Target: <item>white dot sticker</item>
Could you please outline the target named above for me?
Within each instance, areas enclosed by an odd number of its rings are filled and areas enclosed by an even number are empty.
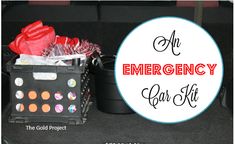
[[[24,97],[24,93],[22,91],[18,90],[18,92],[17,90],[15,95],[17,99],[22,99]]]
[[[24,105],[20,103],[19,102],[16,106],[16,110],[19,112],[23,112],[24,110]]]
[[[63,105],[59,104],[57,104],[56,103],[55,108],[56,113],[60,113],[63,112]]]
[[[16,78],[15,81],[15,85],[18,86],[22,86],[23,84],[23,79],[21,78]]]
[[[77,112],[75,111],[77,110],[75,105],[71,105],[68,107],[68,111],[71,113]]]
[[[69,87],[75,87],[76,85],[76,80],[74,79],[69,79],[67,83]]]
[[[68,95],[68,99],[71,100],[75,100],[76,98],[77,97],[75,92],[69,92]]]
[[[56,100],[60,100],[64,98],[63,97],[62,93],[58,91],[58,92],[55,93],[54,96]]]
[[[146,22],[140,25],[131,32],[124,40],[121,45],[117,54],[115,65],[115,76],[118,88],[125,102],[137,113],[147,119],[162,123],[177,123],[192,119],[200,114],[208,108],[218,94],[220,89],[223,77],[223,62],[219,48],[211,36],[204,29],[193,22],[185,19],[174,17],[161,17]]]

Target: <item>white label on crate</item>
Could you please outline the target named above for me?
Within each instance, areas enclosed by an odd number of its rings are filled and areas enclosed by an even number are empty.
[[[56,73],[52,73],[38,72],[33,72],[33,78],[36,80],[56,80],[57,78],[57,74]]]
[[[191,119],[198,115],[208,108],[218,94],[222,82],[223,74],[223,63],[220,51],[217,45],[213,39],[204,29],[192,22],[185,19],[174,17],[161,17],[145,22],[133,30],[124,40],[119,49],[115,65],[115,75],[118,88],[125,102],[135,111],[142,116],[150,120],[163,123],[177,123]]]

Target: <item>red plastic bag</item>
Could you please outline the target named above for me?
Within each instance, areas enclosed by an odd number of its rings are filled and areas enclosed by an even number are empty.
[[[22,28],[21,33],[18,35],[17,36],[14,41],[13,41],[9,44],[9,48],[16,53],[19,54],[39,55],[41,55],[43,50],[46,48],[47,48],[54,42],[55,38],[55,31],[53,27],[47,26],[43,26],[43,24],[41,21],[37,21],[29,25],[24,28]]]

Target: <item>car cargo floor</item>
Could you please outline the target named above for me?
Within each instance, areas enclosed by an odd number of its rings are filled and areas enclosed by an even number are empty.
[[[88,120],[84,125],[71,126],[59,123],[39,123],[17,124],[7,123],[10,108],[9,105],[3,113],[2,122],[2,132],[3,140],[8,141],[3,144],[34,144],[38,143],[59,144],[69,143],[72,144],[87,144],[123,143],[131,142],[134,143],[157,144],[155,143],[164,144],[211,144],[209,143],[218,144],[232,144],[233,140],[233,125],[232,114],[227,110],[221,107],[218,98],[208,109],[199,116],[189,121],[177,124],[162,124],[149,121],[136,114],[120,115],[108,114],[98,111],[95,104],[92,105],[88,115]],[[60,129],[60,131],[52,130],[27,130],[27,126],[43,129],[43,126],[64,127],[67,129]]]

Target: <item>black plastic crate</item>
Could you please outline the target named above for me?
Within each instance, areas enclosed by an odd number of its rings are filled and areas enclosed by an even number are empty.
[[[87,112],[89,108],[90,103],[89,76],[89,71],[88,67],[89,63],[89,60],[83,61],[82,60],[80,64],[69,66],[27,65],[14,65],[16,58],[15,58],[7,63],[7,70],[10,74],[10,86],[11,108],[11,113],[9,118],[9,122],[17,123],[38,122],[61,122],[71,124],[83,124],[86,120]]]

